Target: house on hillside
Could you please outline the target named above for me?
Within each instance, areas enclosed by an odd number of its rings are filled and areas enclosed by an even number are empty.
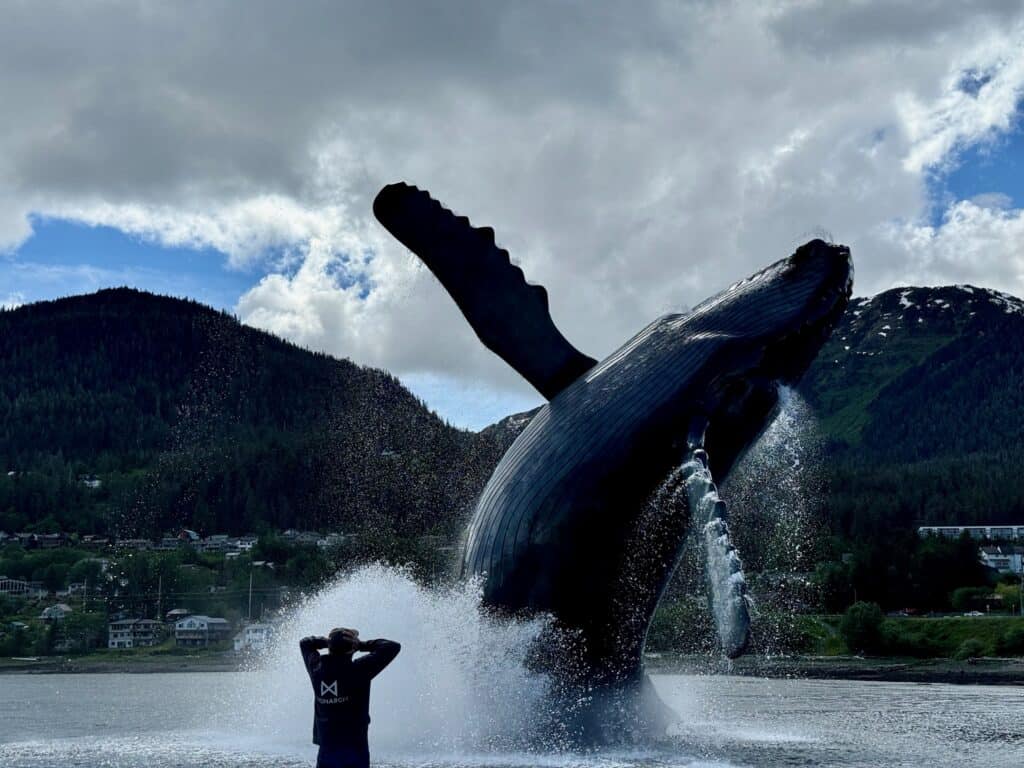
[[[63,621],[67,616],[73,612],[73,608],[63,603],[59,603],[54,605],[50,606],[43,610],[39,617],[41,620],[57,622]]]
[[[66,589],[57,590],[54,595],[57,597],[72,597],[76,595],[87,595],[89,591],[89,585],[85,582],[71,582]]]
[[[226,551],[230,548],[229,543],[229,536],[226,534],[215,534],[203,539],[197,548],[203,552],[222,552]]]
[[[177,550],[181,544],[180,539],[176,536],[167,535],[162,537],[153,548],[157,551],[168,552]]]
[[[38,539],[36,533],[20,532],[13,535],[14,540],[25,549],[35,549],[38,545]]]
[[[112,621],[108,628],[108,649],[125,649],[154,646],[161,642],[163,629],[161,622],[149,619],[128,619],[117,621]]]
[[[28,598],[45,596],[47,592],[43,587],[42,582],[33,582],[0,576],[0,595],[6,595],[14,597],[23,597]]]
[[[262,652],[268,648],[273,637],[274,629],[272,625],[264,623],[256,623],[245,626],[234,638],[234,652]]]
[[[297,545],[306,546],[316,546],[321,537],[319,533],[312,531],[301,531],[294,529],[288,529],[280,536],[285,540]]]
[[[980,558],[985,565],[1002,573],[1024,574],[1024,547],[1017,545],[1001,545],[984,546],[980,548]]]
[[[185,618],[175,622],[175,641],[177,646],[203,647],[219,643],[227,639],[231,632],[230,622],[223,618],[198,615]]]
[[[123,550],[147,551],[153,549],[153,542],[147,539],[117,539],[115,543],[115,548]]]
[[[42,549],[50,549],[62,547],[69,543],[67,535],[63,533],[54,533],[50,534],[37,534],[36,539],[37,546]]]
[[[181,543],[195,546],[198,545],[201,540],[200,535],[194,530],[182,528],[178,534],[178,538]]]
[[[347,538],[344,534],[338,533],[330,533],[318,540],[317,545],[319,549],[328,549],[337,547],[345,544]]]
[[[193,611],[187,608],[176,608],[169,611],[165,614],[165,622],[169,624],[174,624],[187,617],[193,615]]]

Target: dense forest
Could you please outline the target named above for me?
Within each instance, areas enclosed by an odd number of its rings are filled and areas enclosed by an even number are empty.
[[[47,532],[57,530],[151,537],[184,524],[209,534],[295,527],[353,532],[369,526],[406,535],[451,534],[503,449],[500,442],[452,428],[425,407],[390,374],[303,350],[198,304],[119,288],[0,312],[0,469],[0,530]]]

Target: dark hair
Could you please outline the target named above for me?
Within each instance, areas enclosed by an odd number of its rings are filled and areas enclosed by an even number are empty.
[[[350,654],[354,653],[358,644],[358,636],[354,634],[353,630],[347,629],[335,629],[330,632],[328,638],[328,649],[331,654]]]

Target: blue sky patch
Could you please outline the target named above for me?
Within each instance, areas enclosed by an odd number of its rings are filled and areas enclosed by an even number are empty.
[[[959,152],[951,169],[933,174],[929,181],[935,203],[932,225],[941,223],[942,215],[950,204],[962,200],[978,199],[982,202],[989,203],[1000,200],[1007,206],[1015,209],[1024,208],[1024,102],[1018,105],[1017,116],[1010,131],[996,138],[995,142],[983,142],[966,147]]]
[[[974,69],[968,69],[963,72],[960,79],[957,84],[957,88],[961,91],[975,97],[986,84],[992,80],[993,73],[989,71],[985,71]]]
[[[11,254],[0,255],[0,302],[12,297],[25,302],[91,292],[107,287],[126,286],[168,295],[193,298],[219,309],[233,309],[241,295],[259,280],[260,274],[226,268],[227,255],[213,249],[170,248],[130,235],[111,227],[86,225],[61,219],[32,217],[33,235]]]

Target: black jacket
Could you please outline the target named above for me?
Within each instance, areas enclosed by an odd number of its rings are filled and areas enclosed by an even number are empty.
[[[320,649],[327,647],[325,637],[307,637],[300,641],[300,650],[314,690],[314,714],[313,743],[323,746],[347,748],[359,752],[368,752],[367,731],[370,720],[369,713],[370,681],[396,657],[400,650],[399,643],[384,639],[373,640],[363,645],[367,653],[357,658],[350,655],[321,655]]]

